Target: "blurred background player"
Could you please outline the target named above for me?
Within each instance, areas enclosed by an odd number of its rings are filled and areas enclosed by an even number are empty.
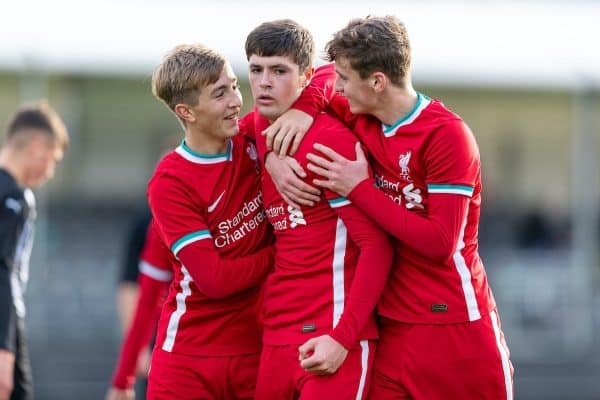
[[[138,285],[140,257],[146,241],[147,233],[151,219],[151,213],[145,201],[134,213],[132,217],[126,233],[125,244],[122,251],[121,268],[119,272],[117,294],[116,299],[117,309],[121,330],[123,334],[127,331],[131,323],[135,310],[139,293],[139,283]]]
[[[481,198],[481,175],[479,151],[473,134],[459,116],[451,112],[440,102],[415,91],[412,86],[410,72],[411,56],[407,30],[394,16],[356,19],[335,34],[326,49],[329,60],[334,61],[337,74],[336,89],[346,97],[335,96],[330,105],[355,131],[370,154],[375,180],[369,177],[367,160],[360,146],[356,147],[357,161],[352,161],[327,146],[316,144],[315,148],[327,157],[309,154],[309,169],[327,178],[315,180],[316,184],[347,197],[397,240],[394,267],[378,308],[381,319],[381,336],[370,399],[375,400],[407,398],[421,400],[481,398],[490,399],[513,399],[512,367],[494,300],[478,250],[478,228]]]
[[[118,362],[113,375],[112,386],[107,396],[107,400],[115,400],[139,398],[145,398],[145,385],[136,385],[135,395],[133,390],[136,375],[146,378],[150,361],[149,346],[157,322],[161,307],[173,275],[171,267],[172,260],[170,253],[160,240],[154,228],[150,225],[147,230],[143,248],[139,260],[139,273],[137,287],[138,295],[136,299],[130,326],[127,328]]]
[[[0,155],[0,400],[13,399],[33,399],[32,375],[26,341],[24,318],[26,314],[24,296],[29,274],[29,261],[33,243],[34,223],[36,216],[35,199],[32,191],[53,177],[56,165],[61,160],[68,145],[68,133],[58,114],[45,103],[23,107],[14,114],[8,125]]]
[[[289,206],[278,192],[269,175],[264,175],[262,186],[266,213],[275,231],[275,269],[265,283],[263,320],[264,324],[263,346],[255,399],[353,399],[365,397],[369,384],[377,334],[374,309],[386,281],[392,253],[387,237],[345,199],[332,192],[324,193],[315,206],[299,208]],[[310,32],[290,19],[262,23],[247,36],[246,53],[249,63],[249,80],[255,103],[256,130],[260,131],[289,109],[309,83],[313,73],[314,43]],[[357,139],[341,122],[325,113],[317,115],[295,156],[301,166],[306,164],[306,155],[315,140],[325,141],[345,154],[352,154]],[[263,160],[267,151],[266,138],[260,135],[257,140],[259,160]],[[304,344],[299,354],[315,363],[306,372],[300,367],[298,347]]]

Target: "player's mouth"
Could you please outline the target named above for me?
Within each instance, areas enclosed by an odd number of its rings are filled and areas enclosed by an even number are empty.
[[[224,119],[227,120],[232,120],[237,122],[238,116],[239,115],[236,111],[236,113],[231,113],[233,114],[226,115]]]
[[[268,95],[259,95],[256,99],[256,103],[260,105],[267,106],[272,105],[275,101],[276,100],[272,97]]]

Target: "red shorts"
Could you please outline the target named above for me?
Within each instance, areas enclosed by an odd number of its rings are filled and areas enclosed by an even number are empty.
[[[513,368],[509,358],[509,353],[496,311],[492,312],[476,321],[449,325],[406,324],[384,318],[381,322],[380,339],[374,367],[374,373],[369,400],[396,400],[403,399],[426,400],[469,399],[513,400]]]
[[[169,399],[178,400],[188,399],[201,400],[232,400],[253,399],[260,355],[256,354],[239,356],[215,357],[190,356],[170,353],[156,347],[153,353],[148,380],[147,400],[165,400]]]
[[[350,350],[345,360],[336,373],[329,375],[320,376],[303,370],[300,365],[298,349],[299,345],[273,346],[264,345],[261,357],[256,392],[256,400],[321,400],[325,399],[346,400],[356,400],[365,399],[370,385],[372,365],[373,365],[376,345],[374,341],[362,340],[360,344]]]

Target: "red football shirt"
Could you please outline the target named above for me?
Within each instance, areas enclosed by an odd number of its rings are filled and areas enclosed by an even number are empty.
[[[214,356],[259,353],[261,332],[257,320],[257,309],[261,284],[272,265],[272,238],[262,205],[262,195],[259,190],[260,173],[255,146],[240,134],[228,141],[227,151],[223,154],[205,155],[194,152],[184,143],[161,160],[149,184],[148,195],[150,206],[160,237],[176,258],[174,265],[174,278],[159,321],[156,345],[166,351],[182,354]]]
[[[379,307],[380,314],[400,321],[414,323],[451,323],[477,320],[494,308],[495,303],[478,250],[478,228],[481,198],[481,184],[479,151],[473,134],[461,118],[444,107],[440,102],[419,94],[415,108],[392,126],[386,126],[374,117],[353,115],[349,112],[347,100],[341,96],[333,96],[330,106],[356,133],[369,152],[376,186],[372,180],[364,180],[347,197],[400,242],[396,245],[395,263]]]
[[[323,193],[320,201],[313,207],[292,208],[285,203],[268,174],[263,174],[262,184],[266,213],[275,233],[275,270],[267,279],[265,286],[263,317],[265,343],[271,345],[300,344],[312,337],[329,334],[348,349],[357,344],[358,340],[377,338],[377,330],[374,314],[374,308],[384,287],[390,267],[392,252],[388,237],[346,199],[332,192]],[[316,176],[306,168],[306,154],[313,150],[313,143],[318,141],[326,143],[348,157],[353,156],[357,137],[338,120],[325,113],[317,115],[294,157],[309,175],[305,181],[310,183]],[[266,142],[263,136],[257,135],[257,147],[262,161],[266,151]],[[269,124],[255,112],[257,131]]]

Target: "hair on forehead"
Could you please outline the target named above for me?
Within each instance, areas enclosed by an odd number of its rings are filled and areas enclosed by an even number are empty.
[[[387,75],[393,83],[402,85],[409,73],[411,61],[411,49],[407,31],[403,23],[394,16],[377,17],[371,16],[351,20],[346,26],[334,34],[332,39],[325,45],[326,60],[333,61],[343,59],[347,60],[351,68],[357,71],[360,77],[365,80],[372,72],[379,71]]]
[[[226,59],[220,53],[201,44],[186,44],[177,46],[166,55],[159,66],[155,70],[152,77],[152,89],[154,96],[163,101],[173,111],[176,105],[182,103],[194,106],[202,89],[218,80],[226,64]]]
[[[302,71],[314,65],[315,49],[314,40],[309,30],[291,19],[282,19],[263,23],[250,32],[246,40],[245,47],[246,54],[248,61],[252,55],[263,57],[282,56],[288,56],[294,63],[298,65],[301,72]]]

